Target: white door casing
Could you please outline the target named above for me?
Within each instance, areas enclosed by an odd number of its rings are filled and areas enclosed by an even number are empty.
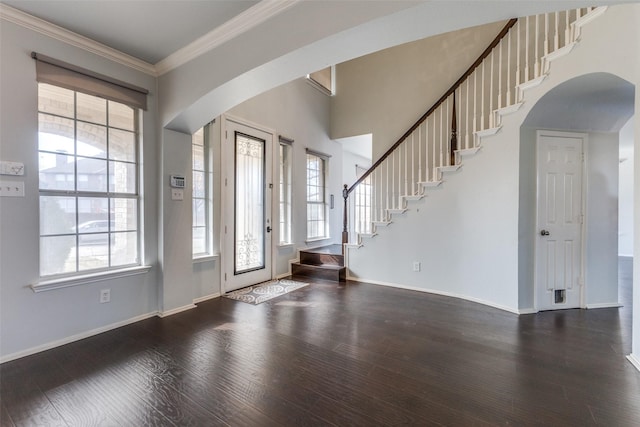
[[[587,136],[583,134],[545,131],[538,131],[537,138],[537,218],[535,264],[536,309],[543,310],[577,308],[582,306],[583,276],[583,171],[584,165],[583,146]]]
[[[272,183],[273,133],[261,129],[257,126],[224,117],[223,122],[222,139],[223,177],[222,238],[223,243],[222,260],[222,294],[247,286],[270,280],[272,276]]]

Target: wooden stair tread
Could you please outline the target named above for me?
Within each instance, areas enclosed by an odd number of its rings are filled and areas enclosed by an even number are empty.
[[[307,267],[323,269],[330,270],[336,270],[347,269],[345,268],[347,267],[333,264],[311,264],[296,262],[291,263],[294,265],[298,265]]]

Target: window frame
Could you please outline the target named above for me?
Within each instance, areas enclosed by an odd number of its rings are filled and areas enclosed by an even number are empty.
[[[37,86],[38,108],[38,156],[62,155],[58,150],[44,149],[41,144],[40,128],[44,122],[43,118],[65,120],[73,123],[73,150],[71,154],[65,153],[71,160],[74,188],[70,189],[43,188],[44,173],[39,160],[38,173],[39,258],[39,283],[31,286],[35,291],[37,286],[58,288],[61,280],[73,283],[68,286],[81,283],[85,278],[87,282],[97,281],[96,277],[118,275],[121,271],[133,272],[145,272],[149,269],[142,266],[143,254],[143,238],[142,215],[143,207],[141,185],[141,134],[142,112],[140,108],[86,93],[80,90],[71,89],[40,81]],[[43,250],[44,241],[54,237],[73,237],[75,243],[69,247],[69,252],[74,251],[74,267],[72,271],[60,271],[48,272],[44,271]],[[62,197],[73,200],[74,212],[69,212],[73,225],[68,232],[45,232],[43,204],[47,198]],[[71,92],[73,97],[73,117],[41,110],[40,105],[44,85]],[[79,135],[79,125],[102,126],[105,132],[105,142],[104,155],[94,156],[78,151]],[[83,160],[98,160],[104,162],[107,171],[105,175],[105,190],[87,189],[80,189],[83,173],[79,170],[78,163]],[[106,233],[107,263],[93,268],[82,265],[83,259],[81,252],[90,252],[87,248],[87,238],[93,236],[98,241]],[[78,101],[79,94],[83,97],[90,96],[89,100],[98,99],[105,102],[105,123],[99,123],[79,116]],[[133,137],[133,159],[120,159],[111,157],[112,141],[111,131],[131,133]],[[114,264],[115,240],[126,233],[135,234],[135,261]],[[119,164],[133,166],[134,185],[131,191],[126,187],[124,192],[112,190],[111,178],[117,175],[117,169],[110,170]],[[133,130],[112,125],[110,111],[112,103],[132,109]],[[82,212],[80,206],[88,202],[99,203],[100,199],[106,201],[107,210],[105,219],[81,220]],[[116,228],[116,200],[134,201],[135,215],[125,214],[125,229]],[[85,224],[102,221],[107,222],[106,231],[102,230],[97,234],[82,233],[80,227]],[[135,221],[134,228],[129,227],[129,219]],[[100,242],[94,246],[105,247]],[[99,257],[94,252],[88,256]]]
[[[315,241],[329,239],[329,221],[327,195],[327,175],[328,163],[330,156],[307,149],[305,166],[306,174],[306,205],[307,209],[306,228],[306,242],[310,242]],[[313,185],[310,181],[310,170],[319,172],[319,177],[321,177],[321,185]],[[310,207],[320,207],[321,219],[310,219]],[[310,231],[315,227],[310,226],[312,221],[321,225],[322,230],[322,234],[310,235]],[[310,200],[310,188],[316,188],[321,190],[319,200]],[[309,169],[310,158],[317,158],[321,167],[317,169]]]
[[[212,184],[211,180],[212,172],[211,166],[212,164],[210,142],[211,124],[207,124],[192,135],[192,210],[195,210],[195,200],[202,200],[205,207],[204,218],[204,226],[195,225],[195,211],[192,212],[192,258],[196,261],[209,258],[213,255],[213,245],[212,226],[213,222],[212,218],[213,214],[212,197]],[[202,161],[205,169],[195,169],[194,145],[195,137],[202,130]],[[202,252],[195,252],[194,247],[196,229],[204,229],[205,243],[205,250]],[[195,197],[196,172],[202,173],[204,188],[204,197]]]
[[[279,136],[278,158],[279,184],[278,188],[279,192],[278,208],[279,224],[279,246],[284,246],[293,244],[292,226],[292,183],[293,177],[292,173],[293,139]]]

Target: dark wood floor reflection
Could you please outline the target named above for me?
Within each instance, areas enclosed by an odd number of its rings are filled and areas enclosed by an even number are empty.
[[[624,358],[631,350],[630,262],[621,270],[625,308],[550,312],[519,316],[461,300],[352,282],[345,285],[318,283],[257,306],[220,298],[200,304],[196,309],[163,319],[155,318],[1,365],[1,425],[124,426],[170,425],[296,426],[317,425],[355,426],[394,425],[481,425],[640,426],[640,373]]]

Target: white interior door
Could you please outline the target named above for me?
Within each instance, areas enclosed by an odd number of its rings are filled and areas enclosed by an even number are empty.
[[[583,142],[586,136],[581,134],[539,131],[537,139],[537,227],[536,250],[536,305],[538,310],[576,308],[581,306],[582,276],[582,225],[583,221],[582,206]]]
[[[271,241],[272,154],[272,134],[227,119],[223,143],[223,154],[225,161],[224,182],[225,194],[223,238],[224,242],[223,263],[224,267],[223,276],[224,293],[230,291],[272,279]]]

